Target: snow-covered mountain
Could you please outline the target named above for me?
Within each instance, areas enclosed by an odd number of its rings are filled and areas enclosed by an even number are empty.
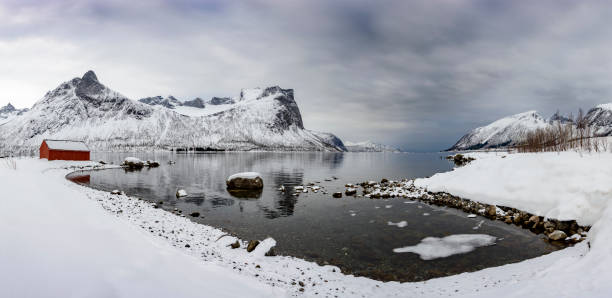
[[[24,113],[28,111],[28,109],[27,108],[23,109],[17,109],[10,103],[9,103],[5,106],[0,108],[0,125],[1,125]]]
[[[608,136],[612,135],[612,102],[607,104],[601,104],[591,109],[586,113],[585,118],[587,125],[593,127],[595,136]]]
[[[370,141],[355,142],[346,141],[344,144],[348,152],[401,152],[401,150],[387,145],[375,143]]]
[[[464,136],[454,145],[448,151],[457,150],[470,150],[502,147],[515,145],[523,140],[528,132],[533,131],[539,128],[545,128],[551,125],[549,121],[543,118],[535,111],[529,111],[500,119],[488,125],[474,129]]]
[[[344,147],[339,139],[331,134],[315,132],[304,129],[299,109],[294,99],[293,90],[274,87],[243,90],[238,102],[213,105],[219,109],[195,115],[179,111],[180,108],[204,111],[208,106],[201,108],[187,105],[173,98],[150,97],[147,104],[131,100],[101,84],[93,71],[89,71],[81,78],[75,78],[50,91],[29,110],[0,125],[0,152],[35,151],[44,138],[84,140],[93,150],[148,150],[181,147],[195,147],[234,150],[318,150],[343,151]]]

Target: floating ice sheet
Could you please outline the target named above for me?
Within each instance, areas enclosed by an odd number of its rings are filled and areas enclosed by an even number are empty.
[[[457,254],[469,253],[478,247],[493,245],[495,243],[496,237],[484,234],[458,234],[441,238],[435,237],[429,237],[422,239],[418,245],[392,249],[396,253],[401,253],[410,252],[418,254],[422,260],[430,260],[438,258],[442,258]]]

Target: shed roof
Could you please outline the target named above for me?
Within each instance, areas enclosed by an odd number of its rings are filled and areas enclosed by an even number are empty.
[[[65,140],[50,140],[46,139],[43,141],[45,141],[49,149],[54,150],[80,151],[90,151],[90,150],[85,143],[81,141]]]

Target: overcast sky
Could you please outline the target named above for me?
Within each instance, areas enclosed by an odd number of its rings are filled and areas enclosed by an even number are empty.
[[[439,1],[356,1],[290,1],[95,1],[0,0],[0,107],[10,102],[19,108],[29,107],[57,85],[92,69],[103,84],[133,99],[149,96],[171,94],[182,99],[217,96],[237,96],[242,88],[276,85],[293,89],[307,128],[335,133],[344,140],[372,140],[414,151],[447,149],[468,130],[507,115],[534,109],[546,117],[558,110],[565,113],[612,101],[612,6],[609,1]]]

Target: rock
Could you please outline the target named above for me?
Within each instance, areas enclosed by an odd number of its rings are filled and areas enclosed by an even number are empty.
[[[243,172],[245,173],[240,173],[232,175],[227,179],[226,183],[228,189],[241,189],[254,190],[258,190],[263,188],[263,181],[260,174],[255,172]]]
[[[185,247],[188,248],[191,246],[189,244],[185,244]]]
[[[249,242],[247,246],[247,252],[251,252],[258,246],[260,242],[257,240],[253,240],[249,241]]]
[[[332,195],[332,197],[336,198],[340,198],[342,197],[342,193],[340,192],[334,192]]]
[[[553,229],[553,231],[556,226],[553,222],[549,221],[545,221],[543,225],[544,228],[547,229]]]
[[[357,192],[358,191],[354,188],[348,188],[347,190],[346,188],[345,194],[348,196],[355,195]]]
[[[388,179],[384,178],[379,182],[382,184],[387,183],[390,181]]]
[[[177,189],[176,196],[177,198],[184,197],[188,195],[186,191],[183,189],[179,189],[178,191]]]
[[[171,160],[167,162],[169,163],[167,164],[171,165],[177,163]]]
[[[535,215],[534,215],[530,217],[528,221],[531,223],[537,224],[541,221],[540,220],[539,216]]]
[[[194,212],[190,214],[190,216],[195,217],[199,217],[200,215],[200,213],[198,212]]]
[[[150,167],[159,167],[160,165],[160,163],[156,161],[151,161],[153,162],[149,162],[148,165]]]
[[[111,194],[116,195],[122,194],[121,193],[121,191],[119,190],[115,190],[111,191]]]
[[[265,253],[265,256],[276,256],[276,254],[274,248],[270,248],[268,252]]]
[[[140,169],[144,167],[144,162],[141,160],[137,158],[133,157],[126,157],[122,165],[130,169]]]
[[[494,205],[489,205],[485,207],[485,216],[492,218],[495,218],[496,216],[496,206]]]
[[[511,217],[512,216],[506,216],[504,221],[506,224],[510,224],[514,222],[513,221]]]
[[[548,235],[548,237],[549,239],[554,241],[563,240],[566,238],[567,238],[567,236],[565,232],[558,230],[556,230],[554,231]]]
[[[99,161],[100,164],[105,165],[106,165],[106,162],[102,161]]]
[[[302,281],[299,281],[298,284],[302,287],[306,286],[305,285]]]
[[[240,247],[240,243],[237,239],[236,242],[235,242],[230,245],[232,249],[236,249]]]
[[[456,155],[452,157],[452,159],[456,166],[462,166],[474,160],[474,158],[470,157],[465,157],[461,154],[456,154]]]

